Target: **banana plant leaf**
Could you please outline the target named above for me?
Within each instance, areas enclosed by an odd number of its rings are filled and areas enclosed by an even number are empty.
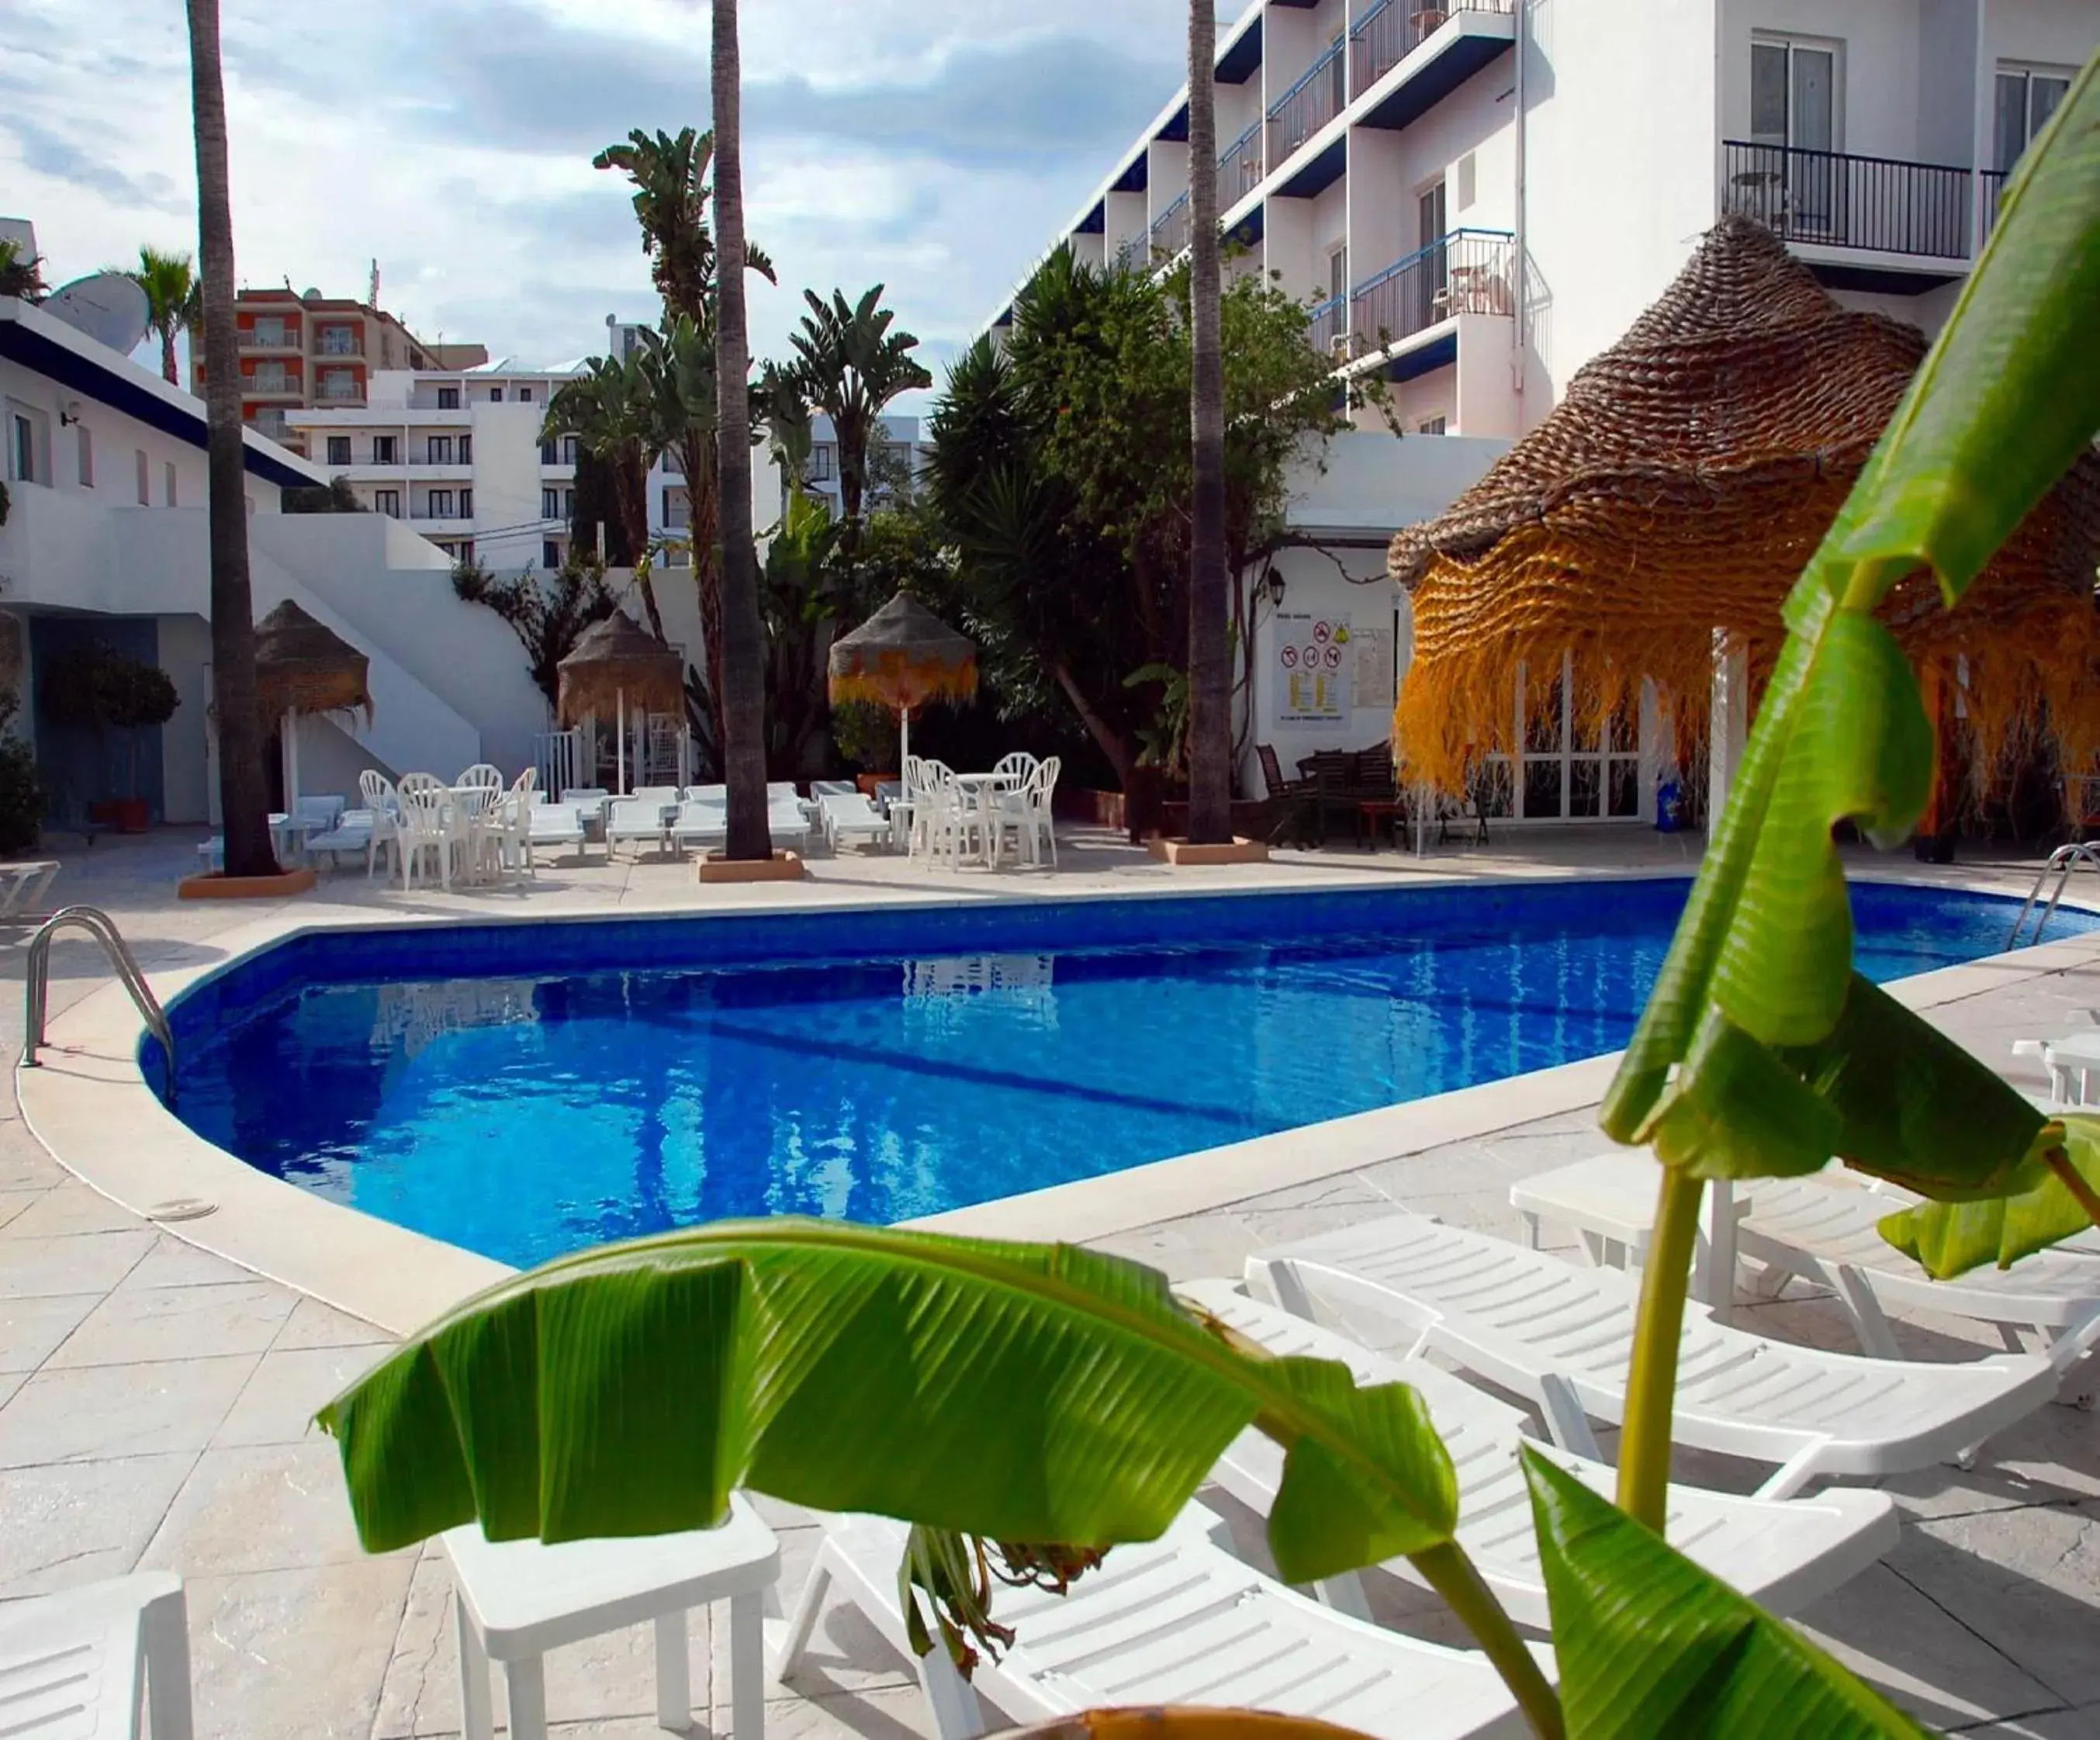
[[[1259,1424],[1288,1449],[1269,1539],[1282,1575],[1300,1583],[1448,1542],[1458,1512],[1454,1468],[1417,1393],[1398,1383],[1358,1389],[1339,1363],[1252,1356],[1228,1344],[1173,1302],[1163,1277],[1142,1265],[1074,1247],[996,1243],[786,1217],[725,1223],[583,1252],[511,1279],[469,1301],[390,1355],[317,1416],[338,1440],[354,1517],[368,1550],[386,1551],[478,1517],[491,1539],[560,1540],[664,1533],[715,1522],[738,1486],[826,1510],[875,1512],[988,1539],[1097,1548],[1158,1535],[1242,1429]]]
[[[1939,1198],[2031,1188],[2036,1121],[2015,1114],[1995,1075],[1882,997],[1865,996],[1851,969],[1853,925],[1832,829],[1847,820],[1885,846],[1913,827],[1930,787],[1933,735],[1910,668],[1873,612],[1897,580],[1923,566],[1935,572],[1949,607],[2100,426],[2100,62],[2089,65],[2010,189],[1998,225],[1951,319],[1785,608],[1788,633],[1736,779],[1649,1004],[1604,1106],[1602,1124],[1619,1142],[1653,1142],[1663,1159],[1705,1177],[1807,1171],[1831,1152]]]
[[[1568,1740],[1767,1740],[1779,1735],[1816,1736],[1816,1740],[1916,1740],[1929,1733],[1785,1623],[1769,1615],[1550,1461],[1526,1451],[1524,1462],[1542,1552]]]
[[[1990,1263],[2005,1270],[2020,1259],[2094,1227],[2094,1217],[2057,1171],[2043,1167],[2038,1182],[2012,1194],[1961,1203],[1930,1202],[1892,1214],[1878,1222],[1878,1231],[1889,1243],[1911,1256],[1935,1279],[1950,1279]],[[2045,1146],[2060,1144],[2067,1164],[2084,1181],[2089,1194],[2100,1195],[2100,1118],[2067,1116],[2061,1120],[2061,1137],[2050,1124],[2036,1140]]]

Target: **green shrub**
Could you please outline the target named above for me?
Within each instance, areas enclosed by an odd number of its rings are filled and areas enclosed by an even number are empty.
[[[33,753],[29,745],[12,732],[11,722],[21,704],[17,695],[0,693],[0,855],[34,852],[41,845],[41,824],[46,797],[38,780]]]

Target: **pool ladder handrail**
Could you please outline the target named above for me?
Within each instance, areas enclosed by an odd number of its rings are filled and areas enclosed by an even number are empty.
[[[2057,909],[2065,891],[2071,871],[2082,863],[2100,872],[2100,842],[2071,842],[2054,850],[2040,872],[2012,928],[2006,945],[2007,952],[2020,946],[2020,938],[2027,921],[2052,872],[2056,876],[2056,885],[2035,926],[2029,946],[2040,943],[2046,924]]]
[[[162,1008],[148,985],[137,961],[109,914],[99,908],[77,903],[60,909],[40,925],[29,943],[27,962],[24,1067],[40,1067],[38,1052],[45,1045],[48,994],[49,956],[53,935],[62,928],[81,929],[99,940],[144,1024],[161,1048],[164,1062],[164,1103],[172,1108],[176,1093],[175,1051],[171,1028]]]

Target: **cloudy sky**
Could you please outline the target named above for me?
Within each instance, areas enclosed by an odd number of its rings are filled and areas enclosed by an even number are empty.
[[[238,273],[241,280],[362,296],[376,256],[385,303],[427,339],[467,339],[540,364],[602,347],[606,315],[653,319],[656,309],[622,178],[590,169],[592,152],[630,129],[707,125],[708,7],[701,0],[222,0]],[[780,267],[782,288],[752,285],[754,351],[781,353],[805,285],[855,292],[879,280],[935,369],[973,331],[1180,80],[1186,0],[743,0],[746,200],[751,233]],[[54,283],[134,256],[139,244],[194,247],[194,178],[183,0],[7,0],[0,46],[0,214],[32,219]]]

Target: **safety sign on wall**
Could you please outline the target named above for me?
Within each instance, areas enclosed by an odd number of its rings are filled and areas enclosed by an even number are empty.
[[[1355,661],[1351,620],[1347,615],[1277,614],[1274,622],[1278,722],[1344,722],[1350,711],[1351,676]]]

